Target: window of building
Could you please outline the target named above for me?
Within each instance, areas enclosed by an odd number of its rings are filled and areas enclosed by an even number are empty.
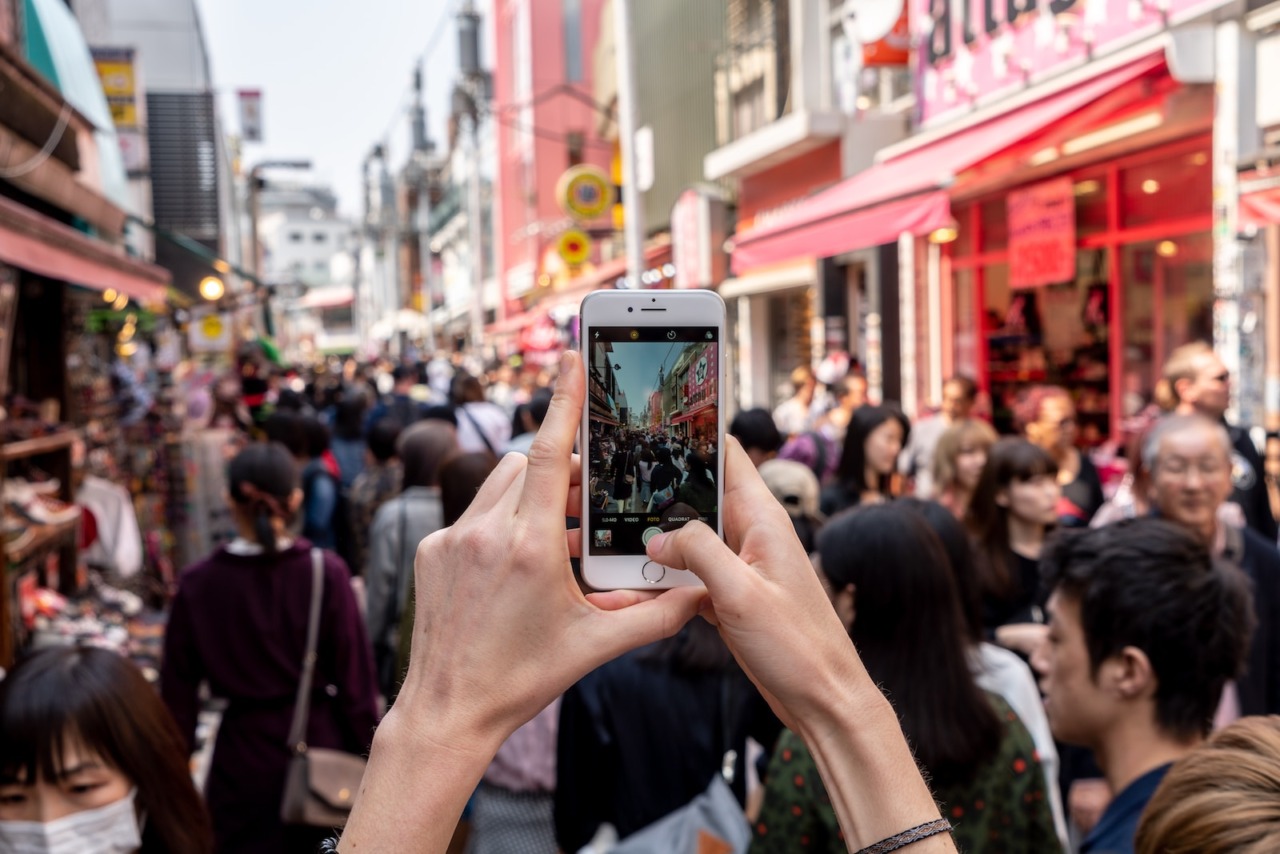
[[[299,243],[303,242],[304,238],[302,232],[290,232],[288,236],[289,242],[294,243]]]
[[[563,14],[565,65],[565,80],[572,83],[583,82],[582,19],[582,7],[581,0],[563,0]]]
[[[566,134],[568,166],[571,167],[579,165],[584,162],[585,143],[585,134],[580,131],[571,131]]]
[[[322,244],[328,242],[328,235],[324,232],[314,232],[312,239],[315,244]]]

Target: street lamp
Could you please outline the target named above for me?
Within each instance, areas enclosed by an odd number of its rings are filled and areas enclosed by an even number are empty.
[[[260,239],[258,230],[259,210],[258,192],[261,187],[259,173],[265,169],[284,169],[309,170],[313,167],[311,160],[271,160],[258,163],[248,171],[248,197],[250,221],[251,259],[251,267],[257,282],[262,283]],[[274,326],[271,316],[268,293],[264,291],[262,301],[264,330],[267,335],[274,335]]]
[[[213,276],[207,276],[199,283],[199,292],[204,299],[210,302],[214,302],[220,299],[225,293],[225,286],[220,278]]]

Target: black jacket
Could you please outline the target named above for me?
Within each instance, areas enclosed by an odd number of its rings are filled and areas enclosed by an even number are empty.
[[[1265,470],[1262,458],[1247,431],[1239,427],[1227,425],[1234,449],[1233,458],[1233,481],[1234,489],[1231,499],[1242,507],[1249,527],[1273,544],[1277,541],[1277,522],[1272,513],[1264,476]]]
[[[1252,583],[1254,604],[1257,624],[1247,660],[1247,672],[1237,685],[1242,715],[1280,714],[1280,554],[1273,542],[1266,540],[1251,529],[1245,528],[1243,532],[1243,550],[1238,562]]]
[[[745,738],[749,734],[771,751],[782,726],[737,667],[725,672],[678,672],[671,663],[655,659],[650,646],[628,653],[587,675],[563,695],[559,721],[554,815],[557,843],[563,852],[576,852],[590,841],[601,823],[610,822],[623,838],[683,806],[705,790],[719,770],[728,745],[739,751],[733,787],[741,803],[744,798]],[[730,685],[729,736],[724,733],[726,684]]]

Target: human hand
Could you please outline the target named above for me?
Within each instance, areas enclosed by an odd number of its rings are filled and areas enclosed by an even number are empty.
[[[580,423],[585,382],[578,355],[567,352],[547,416],[526,457],[509,453],[485,482],[467,512],[451,527],[433,534],[420,543],[415,560],[416,612],[409,671],[391,715],[412,728],[416,709],[429,710],[430,727],[439,729],[442,715],[449,731],[466,733],[478,749],[494,752],[503,739],[589,671],[628,650],[673,634],[696,613],[706,592],[698,588],[672,589],[661,594],[615,591],[584,596],[569,569],[569,557],[580,550],[580,531],[565,531],[565,516],[580,514],[581,465],[572,451]]]
[[[737,440],[728,440],[725,465],[724,542],[701,521],[651,539],[647,555],[667,566],[691,571],[705,583],[710,596],[701,613],[717,626],[727,645],[778,716],[789,727],[803,733],[802,722],[817,720],[866,674],[859,658],[796,534],[787,513],[769,491]]]
[[[1046,641],[1049,631],[1048,625],[1034,623],[1017,623],[997,627],[996,632],[996,640],[1001,646],[1029,657]]]

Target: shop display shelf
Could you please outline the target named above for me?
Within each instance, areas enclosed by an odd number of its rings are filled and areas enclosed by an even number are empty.
[[[31,537],[24,537],[6,547],[6,557],[11,567],[19,566],[44,550],[64,544],[68,538],[75,538],[81,518],[77,517],[52,525],[35,525],[30,529]]]
[[[78,435],[76,431],[65,430],[45,436],[11,442],[7,442],[0,446],[0,459],[6,462],[25,458],[37,455],[60,451],[68,448],[72,445]]]

